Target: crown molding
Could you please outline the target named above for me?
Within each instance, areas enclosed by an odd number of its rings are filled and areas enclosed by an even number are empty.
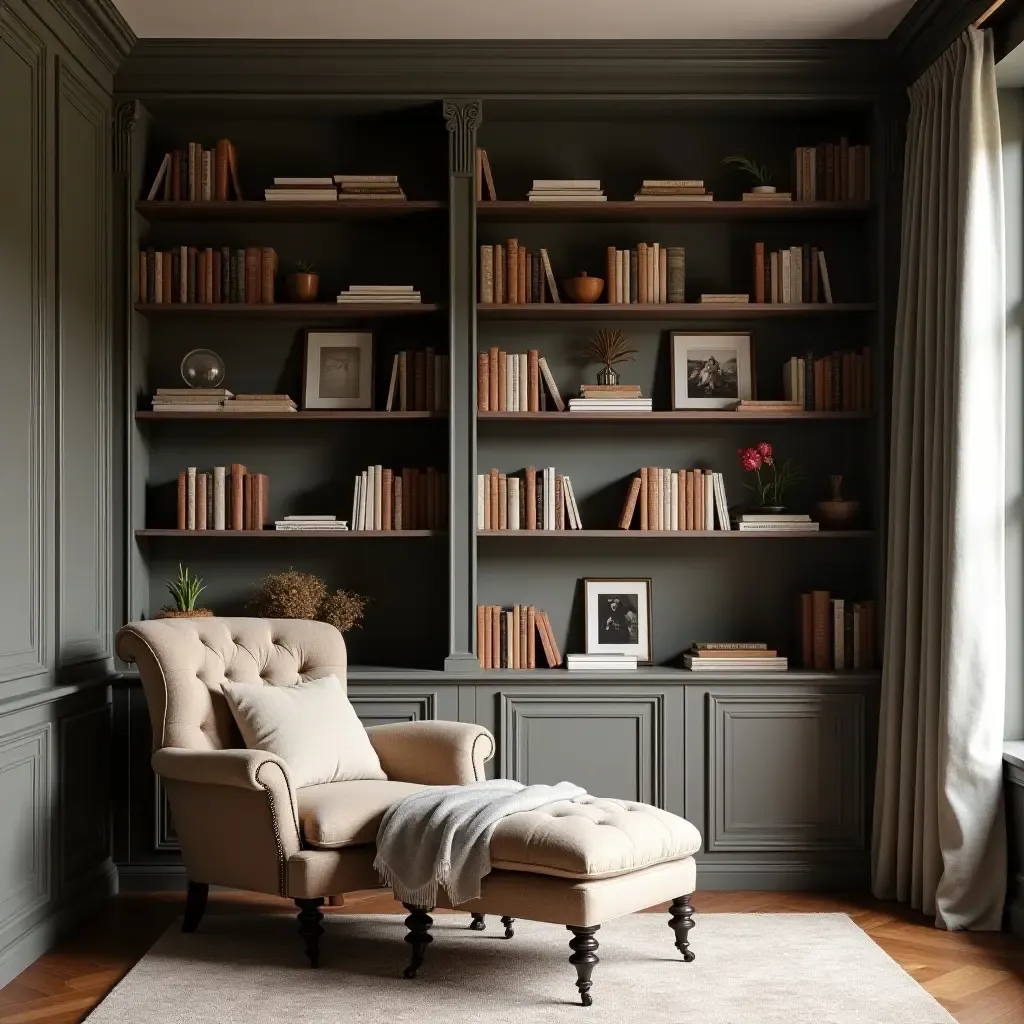
[[[959,35],[991,6],[992,0],[917,0],[890,35],[888,41],[892,49],[893,59],[902,84],[909,84],[917,79],[952,43]]]
[[[114,74],[138,42],[137,37],[111,0],[46,0],[110,74]]]
[[[888,44],[882,40],[795,41],[657,40],[646,41],[408,40],[146,40],[140,40],[119,70],[115,85],[118,94],[141,98],[240,98],[266,96],[400,96],[430,98],[451,94],[495,97],[781,97],[834,96],[872,98],[882,93],[890,76]]]

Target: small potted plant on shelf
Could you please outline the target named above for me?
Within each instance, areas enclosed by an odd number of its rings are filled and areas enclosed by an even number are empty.
[[[738,450],[741,466],[746,472],[754,474],[756,483],[746,485],[756,496],[756,511],[766,513],[783,513],[786,509],[785,502],[786,492],[799,479],[800,473],[790,460],[781,463],[775,458],[772,446],[767,442],[763,441],[750,448],[742,448]],[[762,479],[762,471],[766,475]]]
[[[590,362],[601,364],[601,369],[597,375],[597,384],[602,385],[618,385],[620,378],[616,366],[628,361],[633,361],[633,357],[637,350],[631,346],[628,338],[622,330],[601,328],[587,340],[582,353]]]
[[[289,298],[294,302],[315,302],[318,296],[319,282],[319,277],[312,264],[300,261],[296,263],[296,270],[286,277],[286,286]]]
[[[776,187],[771,184],[771,174],[767,167],[746,156],[740,155],[732,155],[723,159],[722,163],[727,166],[731,166],[748,175],[755,181],[751,191],[760,194],[771,194],[776,192]]]
[[[330,591],[322,579],[311,574],[290,569],[285,572],[270,574],[263,580],[257,593],[248,605],[253,614],[266,618],[290,618],[316,620],[329,623],[344,634],[360,626],[367,602],[366,598],[353,592],[342,589]]]
[[[175,579],[167,582],[166,586],[174,601],[174,607],[165,607],[156,613],[155,618],[174,618],[207,617],[214,615],[210,609],[195,606],[199,595],[205,588],[201,578],[191,573],[189,569],[179,564],[178,574]]]

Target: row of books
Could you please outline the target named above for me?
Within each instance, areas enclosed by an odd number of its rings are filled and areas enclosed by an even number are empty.
[[[871,197],[871,158],[869,145],[850,145],[848,138],[844,137],[837,141],[806,147],[797,147],[794,154],[796,198],[802,201],[869,201]]]
[[[731,530],[723,477],[721,473],[703,469],[683,470],[655,467],[642,467],[631,482],[618,524],[619,529],[628,530],[636,517],[639,531],[713,531],[717,520],[719,530]]]
[[[683,666],[691,671],[709,674],[743,671],[786,671],[788,667],[788,658],[780,656],[776,650],[769,649],[767,643],[733,643],[694,643],[683,656]]]
[[[298,406],[287,394],[235,394],[224,388],[159,388],[152,400],[153,411],[202,413],[213,411],[227,413],[264,413],[295,412]]]
[[[546,612],[531,605],[517,605],[507,608],[495,605],[477,605],[477,654],[482,669],[536,669],[536,639],[540,640],[542,651],[549,668],[557,668],[563,661]]]
[[[178,246],[169,251],[146,250],[139,253],[138,282],[138,302],[143,303],[168,304],[273,304],[275,300],[275,278],[278,268],[278,253],[271,247],[222,248]]]
[[[352,530],[359,531],[439,530],[447,527],[447,473],[431,467],[425,469],[403,468],[400,472],[380,465],[370,465],[355,477],[351,518]]]
[[[494,469],[477,477],[477,529],[482,530],[582,530],[583,526],[570,478],[566,475],[558,474],[554,467],[538,470],[534,467],[528,467],[518,473],[506,474]]]
[[[265,189],[264,198],[268,201],[311,202],[332,202],[340,200],[405,200],[406,196],[399,183],[397,175],[335,175],[319,177],[275,177],[272,186]]]
[[[230,140],[220,139],[212,150],[204,149],[201,143],[189,142],[184,150],[175,150],[164,154],[147,196],[147,200],[180,201],[224,201],[242,198],[238,175],[237,152]]]
[[[420,304],[422,300],[421,293],[412,285],[366,285],[352,284],[337,295],[337,302],[343,304]]]
[[[607,303],[612,304],[660,304],[685,302],[685,249],[681,246],[664,246],[659,243],[640,242],[631,250],[623,250],[610,246],[607,250]]]
[[[754,301],[758,303],[833,303],[833,297],[825,254],[821,249],[807,245],[795,246],[766,254],[764,242],[756,242],[754,248]]]
[[[875,605],[873,600],[854,601],[833,597],[829,591],[817,590],[799,595],[799,619],[802,668],[822,671],[852,669],[857,670],[871,670],[877,667]]]
[[[192,466],[177,475],[177,529],[192,531],[219,530],[261,530],[267,519],[269,499],[269,478],[264,474],[250,473],[243,464],[233,464],[229,467],[218,466],[209,471],[201,471]]]
[[[803,357],[792,357],[783,365],[783,389],[785,398],[795,403],[798,410],[864,412],[872,409],[872,355],[870,346],[866,346],[859,352],[839,352],[817,357],[810,353]]]
[[[419,411],[442,412],[447,410],[449,398],[449,359],[447,354],[437,354],[432,346],[417,350],[404,350],[396,353],[393,360],[385,411]]]
[[[545,358],[540,356],[538,350],[516,353],[506,353],[493,346],[485,353],[478,353],[477,397],[477,412],[497,411],[532,412],[542,411],[545,405],[543,381],[557,410],[563,411],[565,406]]]
[[[480,247],[479,285],[479,303],[484,304],[530,304],[561,301],[547,250],[542,248],[536,254],[520,246],[517,239],[509,239],[505,244],[484,245]]]
[[[579,397],[571,398],[568,403],[570,412],[635,412],[652,411],[652,399],[643,397],[641,387],[637,385],[617,384],[592,385],[581,384]]]
[[[704,181],[699,179],[644,179],[640,188],[634,195],[634,201],[652,203],[667,202],[671,203],[688,202],[713,202],[714,194],[706,191]]]

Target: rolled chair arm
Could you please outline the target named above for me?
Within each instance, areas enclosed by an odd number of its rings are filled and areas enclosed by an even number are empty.
[[[444,721],[399,722],[366,729],[384,771],[390,780],[432,785],[466,784],[484,780],[484,764],[493,757],[495,750],[494,738],[487,728],[472,724]]]

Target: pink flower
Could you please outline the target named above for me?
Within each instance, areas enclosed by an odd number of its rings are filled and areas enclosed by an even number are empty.
[[[756,450],[766,464],[772,465],[773,453],[772,446],[767,442],[761,441],[755,447]]]
[[[739,449],[738,452],[742,468],[747,471],[756,471],[760,469],[762,464],[762,457],[756,448],[748,448],[746,449]]]

